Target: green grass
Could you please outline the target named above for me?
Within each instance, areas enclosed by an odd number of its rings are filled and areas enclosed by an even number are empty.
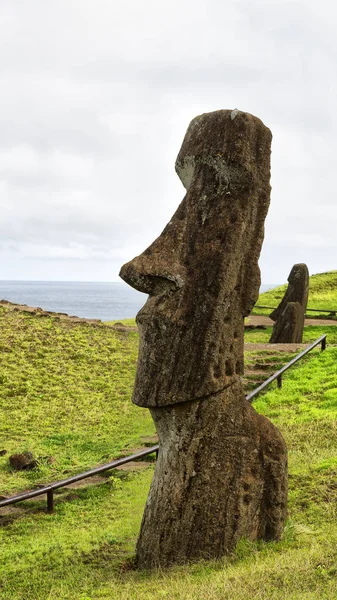
[[[308,308],[321,309],[328,310],[333,309],[337,310],[337,271],[329,271],[331,272],[316,274],[310,276],[309,289]],[[283,297],[287,287],[287,283],[283,285],[261,294],[256,304],[265,306],[276,307]],[[256,308],[252,311],[256,314],[269,314],[270,311]],[[308,313],[313,317],[318,315],[318,313]]]
[[[0,529],[0,557],[3,598],[32,600],[55,598],[83,600],[105,598],[131,600],[148,600],[162,598],[185,600],[204,598],[211,600],[259,598],[263,599],[336,598],[337,522],[337,392],[335,377],[337,348],[330,348],[288,373],[281,390],[273,389],[255,402],[256,409],[272,419],[282,431],[289,449],[289,517],[282,542],[270,543],[241,541],[232,555],[220,560],[172,569],[166,572],[140,573],[128,570],[128,560],[132,557],[142,512],[152,473],[151,466],[141,473],[112,478],[106,484],[77,492],[77,496],[68,502],[58,502],[54,515],[46,515],[34,509]]]
[[[81,323],[73,323],[65,320],[19,313],[0,306],[0,348],[1,356],[0,379],[0,450],[5,449],[8,454],[0,457],[0,494],[28,488],[35,484],[63,477],[65,473],[80,472],[97,464],[111,460],[127,445],[139,445],[141,436],[154,433],[154,428],[148,411],[137,408],[130,401],[136,366],[138,339],[137,332],[120,332],[106,326],[95,327]],[[39,460],[38,470],[11,473],[8,464],[8,455],[30,450]]]
[[[128,318],[130,319],[117,320],[107,321],[106,323],[107,325],[122,324],[125,326],[132,327],[136,327],[136,319],[134,318]]]
[[[313,325],[315,326],[308,326],[304,327],[303,336],[303,343],[309,343],[313,342],[324,334],[328,335],[327,336],[327,343],[332,345],[337,344],[337,325],[319,326]],[[264,330],[249,330],[245,332],[245,342],[250,343],[268,343],[271,336],[272,331],[272,327],[268,327]]]
[[[325,352],[316,351],[284,376],[282,391],[274,387],[255,401],[254,406],[277,425],[285,437],[289,451],[289,517],[282,541],[273,543],[241,541],[233,554],[218,561],[203,562],[162,572],[137,572],[129,569],[153,470],[153,464],[136,473],[113,473],[104,483],[73,490],[55,497],[55,513],[45,514],[45,500],[25,502],[23,511],[14,509],[0,521],[0,600],[94,600],[98,599],[139,600],[174,600],[321,599],[337,599],[337,379],[336,375],[337,347],[329,346]],[[153,426],[148,412],[133,406],[130,399],[134,376],[137,350],[137,332],[116,331],[108,327],[96,327],[1,310],[0,321],[1,368],[0,398],[2,419],[0,425],[0,450],[5,447],[9,452],[30,450],[42,458],[37,471],[16,475],[8,469],[8,455],[0,457],[1,493],[32,487],[38,482],[45,482],[108,460],[126,446],[141,444],[141,437],[153,433]],[[310,341],[327,331],[330,344],[337,343],[337,326],[305,328],[305,340]],[[269,331],[247,331],[247,341],[260,341]],[[246,359],[263,361],[263,353],[251,352]],[[275,363],[275,369],[288,356],[266,358]],[[43,458],[51,455],[57,460],[51,465]]]
[[[254,369],[254,367],[260,371],[266,370],[265,377],[262,379],[267,379],[270,375],[274,373],[293,358],[298,353],[277,352],[273,355],[267,350],[254,351],[245,352],[245,372],[250,369]]]

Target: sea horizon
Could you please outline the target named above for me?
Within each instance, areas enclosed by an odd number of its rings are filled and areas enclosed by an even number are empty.
[[[69,315],[105,321],[134,318],[147,299],[147,294],[141,293],[127,285],[124,281],[83,281],[31,280],[7,280],[0,280],[0,300],[41,308],[48,311],[65,313]],[[281,284],[261,284],[260,291],[264,292]]]

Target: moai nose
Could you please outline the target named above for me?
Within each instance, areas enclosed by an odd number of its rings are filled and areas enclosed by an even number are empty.
[[[148,294],[152,296],[157,296],[176,291],[184,286],[185,281],[184,270],[179,260],[178,247],[173,245],[170,234],[159,238],[148,248],[140,255],[122,266],[119,275],[124,281],[137,290]]]
[[[178,209],[159,237],[141,254],[122,266],[119,275],[125,282],[139,291],[146,293],[152,296],[157,296],[177,291],[185,285],[185,267],[183,266],[182,253],[184,241],[184,231],[186,218],[185,211],[185,202],[183,201]]]
[[[156,296],[165,294],[169,292],[175,291],[184,285],[184,279],[178,274],[174,274],[162,266],[156,266],[152,264],[150,260],[146,260],[145,255],[140,255],[131,261],[123,265],[120,271],[119,276],[132,287],[141,292],[146,293],[152,296]]]

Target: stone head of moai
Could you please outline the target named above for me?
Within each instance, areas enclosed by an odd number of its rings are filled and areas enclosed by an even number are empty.
[[[301,343],[302,341],[305,316],[305,312],[307,307],[309,288],[309,272],[306,264],[300,263],[293,266],[288,278],[288,286],[284,296],[276,309],[270,314],[270,318],[275,321],[272,334],[270,340],[271,343]]]
[[[150,295],[137,317],[140,339],[139,359],[133,401],[140,406],[153,407],[170,405],[213,394],[232,384],[243,373],[243,321],[257,300],[260,283],[258,260],[264,233],[264,221],[268,210],[270,193],[270,154],[271,132],[258,118],[240,111],[221,110],[196,117],[189,126],[176,161],[176,170],[186,190],[186,195],[162,233],[144,252],[122,267],[120,276],[133,287]]]
[[[277,308],[270,314],[270,318],[276,322],[284,309],[287,303],[292,302],[298,302],[305,312],[307,306],[309,287],[309,273],[307,265],[303,263],[298,263],[293,266],[288,277],[288,285],[285,294]]]

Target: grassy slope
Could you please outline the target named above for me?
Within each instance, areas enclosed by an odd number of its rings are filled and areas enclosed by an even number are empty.
[[[331,309],[337,309],[337,271],[330,271],[332,272],[318,274],[310,276],[309,291],[308,308]],[[283,285],[268,291],[261,294],[257,303],[258,304],[274,307],[276,307],[282,298],[285,292],[287,286]],[[258,314],[264,312],[268,313],[270,311],[258,311],[256,308],[253,312]]]
[[[0,559],[3,590],[3,598],[33,600],[48,598],[83,599],[113,598],[147,600],[165,597],[178,600],[201,598],[210,600],[260,598],[333,598],[337,596],[336,578],[337,494],[337,443],[336,439],[337,395],[335,371],[337,348],[330,348],[324,353],[318,354],[301,367],[289,372],[282,390],[273,390],[256,402],[256,408],[271,418],[280,428],[288,443],[290,478],[289,501],[289,518],[283,541],[273,544],[241,542],[233,556],[220,561],[175,569],[166,573],[145,574],[124,570],[125,559],[132,554],[151,475],[151,467],[140,473],[121,479],[113,477],[107,484],[80,491],[72,501],[58,503],[55,514],[47,516],[41,512],[29,513],[0,529]]]
[[[198,598],[209,600],[260,598],[337,598],[336,576],[337,496],[337,393],[336,372],[337,348],[329,348],[287,374],[282,390],[273,390],[255,402],[257,410],[269,416],[280,428],[288,443],[290,476],[289,518],[283,541],[271,544],[240,542],[234,555],[220,561],[175,569],[166,573],[145,574],[127,571],[125,559],[132,555],[152,472],[152,466],[137,474],[112,475],[105,484],[75,491],[70,502],[57,502],[54,515],[46,515],[39,508],[45,501],[26,503],[26,512],[0,528],[0,599],[42,600],[46,598],[84,600],[103,598],[129,600],[148,600],[160,598],[187,600]],[[32,449],[38,456],[53,455],[57,460],[52,466],[42,461],[36,474],[12,475],[7,468],[7,457],[0,458],[1,487],[5,490],[27,488],[37,481],[47,481],[68,470],[72,472],[108,459],[126,445],[138,442],[139,436],[153,432],[148,413],[131,406],[130,397],[135,368],[137,337],[132,332],[125,335],[109,329],[70,325],[53,319],[3,313],[0,332],[2,358],[0,396],[2,414],[7,416],[1,423],[2,446],[10,451]],[[306,338],[315,339],[321,334],[320,328],[306,328]],[[330,342],[337,343],[337,327],[329,327]],[[251,331],[249,341],[264,333]]]
[[[327,342],[330,344],[337,344],[337,325],[333,325],[323,326],[305,326],[303,334],[303,343],[309,343],[314,341],[323,334],[327,334]],[[245,338],[246,342],[253,343],[268,343],[271,336],[272,331],[272,327],[268,327],[264,330],[250,330],[245,333]]]
[[[39,469],[29,472],[11,473],[8,467],[8,455],[0,457],[0,494],[31,487],[33,483],[62,478],[66,472],[80,472],[101,462],[107,462],[116,456],[126,445],[139,444],[141,435],[149,435],[155,431],[148,411],[138,409],[129,401],[135,373],[138,342],[137,332],[119,332],[105,326],[96,327],[53,318],[20,313],[0,307],[0,348],[1,356],[0,379],[0,408],[2,416],[0,423],[0,450],[5,449],[10,454],[29,450],[40,459]],[[51,465],[48,460],[51,455],[54,459]]]

